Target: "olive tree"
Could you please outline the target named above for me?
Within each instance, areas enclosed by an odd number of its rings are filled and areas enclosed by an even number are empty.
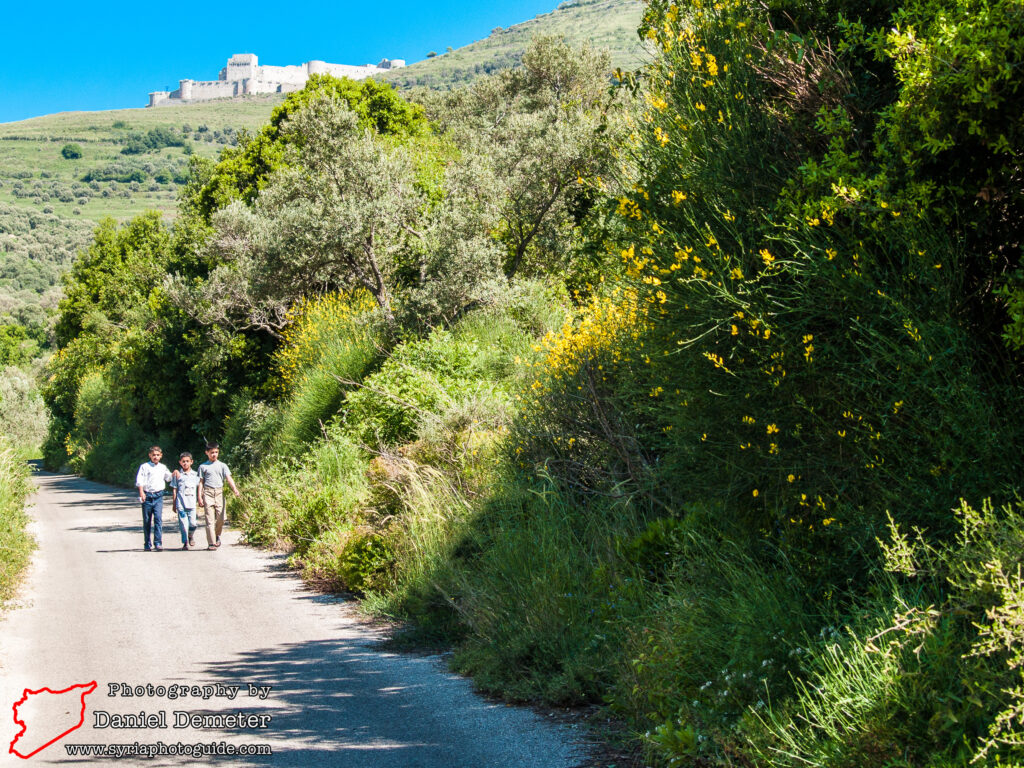
[[[356,115],[341,101],[325,98],[312,101],[293,116],[284,129],[291,135],[292,158],[272,176],[251,207],[237,201],[213,215],[213,232],[206,244],[205,262],[214,265],[206,281],[192,284],[179,277],[168,280],[167,287],[204,325],[222,325],[237,330],[258,329],[277,337],[287,323],[289,307],[300,297],[336,290],[364,289],[374,298],[384,319],[396,323],[396,302],[402,305],[403,318],[431,324],[448,322],[470,306],[487,300],[500,276],[500,250],[493,234],[499,188],[490,169],[471,154],[445,167],[439,189],[428,195],[411,153],[416,145],[380,136],[359,127]]]
[[[446,134],[460,146],[485,158],[501,186],[497,230],[506,249],[504,269],[508,279],[523,271],[558,271],[571,255],[572,231],[586,206],[585,189],[578,183],[582,178],[596,176],[605,170],[617,120],[610,119],[608,89],[611,68],[607,54],[589,47],[575,48],[556,37],[537,37],[524,54],[521,68],[506,70],[427,104]]]

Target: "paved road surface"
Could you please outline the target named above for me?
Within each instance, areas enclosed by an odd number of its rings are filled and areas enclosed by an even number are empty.
[[[468,682],[448,672],[436,657],[400,655],[379,651],[380,635],[358,620],[342,599],[310,593],[283,565],[282,558],[237,544],[238,534],[228,530],[222,549],[143,553],[139,504],[132,493],[68,476],[39,473],[33,529],[40,546],[17,607],[0,620],[0,765],[185,765],[198,762],[187,757],[159,756],[154,759],[68,756],[66,744],[181,744],[271,745],[272,756],[217,757],[218,766],[248,766],[373,768],[568,768],[584,758],[574,730],[552,725],[528,710],[495,704],[473,694]],[[12,707],[25,688],[57,690],[96,679],[98,689],[87,697],[85,725],[26,761],[6,753],[16,732]],[[242,686],[234,701],[224,697],[110,696],[110,683],[162,686]],[[174,712],[270,714],[266,729],[174,727]],[[167,728],[96,729],[96,710],[114,714],[166,713]],[[178,539],[176,519],[166,502],[164,546],[174,547]],[[51,723],[29,722],[37,735],[76,715],[67,708]],[[247,695],[248,684],[273,687],[265,700]]]

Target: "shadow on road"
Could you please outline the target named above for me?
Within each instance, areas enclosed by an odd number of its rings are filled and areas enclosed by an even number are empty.
[[[287,739],[288,747],[276,747],[274,756],[245,758],[244,765],[302,766],[337,765],[347,768],[411,768],[415,766],[461,767],[495,765],[492,749],[485,754],[459,737],[460,733],[487,734],[496,741],[502,740],[492,729],[503,729],[505,707],[474,698],[468,706],[461,695],[458,708],[451,708],[450,691],[437,691],[437,660],[382,654],[361,642],[330,640],[290,644],[243,653],[235,660],[213,663],[196,672],[201,680],[242,686],[235,704],[244,711],[260,712],[261,701],[246,696],[247,685],[275,684],[266,702],[278,708],[266,732],[276,741]],[[230,739],[237,731],[211,732],[211,740]],[[512,754],[505,765],[519,765]],[[461,684],[459,694],[469,695]],[[485,721],[494,720],[489,731]]]

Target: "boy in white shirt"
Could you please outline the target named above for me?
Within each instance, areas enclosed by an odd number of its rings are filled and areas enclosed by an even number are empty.
[[[199,476],[192,468],[193,458],[191,453],[187,451],[180,454],[179,463],[181,467],[180,471],[175,470],[171,484],[173,495],[172,504],[178,516],[182,545],[181,550],[187,550],[194,545],[194,533],[197,527],[196,518],[196,510],[199,482]]]
[[[167,483],[173,478],[166,466],[160,462],[163,450],[158,446],[153,446],[148,451],[149,461],[141,465],[138,471],[135,484],[139,494],[139,499],[142,505],[144,544],[144,551],[162,551],[162,529],[163,493]]]

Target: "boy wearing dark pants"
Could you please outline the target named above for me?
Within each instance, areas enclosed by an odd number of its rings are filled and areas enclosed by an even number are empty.
[[[199,476],[192,468],[193,458],[191,453],[186,451],[180,454],[179,461],[181,470],[174,473],[171,483],[173,490],[173,506],[178,515],[182,545],[181,550],[187,550],[194,545],[194,533],[197,527],[196,518],[196,509],[198,494]]]
[[[226,482],[237,498],[239,493],[231,476],[230,468],[219,460],[219,444],[210,442],[206,447],[207,462],[200,464],[198,473],[200,482],[199,489],[200,496],[199,505],[205,508],[205,530],[209,549],[217,549],[221,544],[220,538],[226,518],[225,503],[223,489]]]
[[[172,478],[168,468],[160,462],[163,450],[158,446],[153,446],[148,451],[149,461],[141,465],[138,471],[135,483],[142,506],[144,545],[144,551],[162,551],[162,529],[163,493],[166,485]]]

